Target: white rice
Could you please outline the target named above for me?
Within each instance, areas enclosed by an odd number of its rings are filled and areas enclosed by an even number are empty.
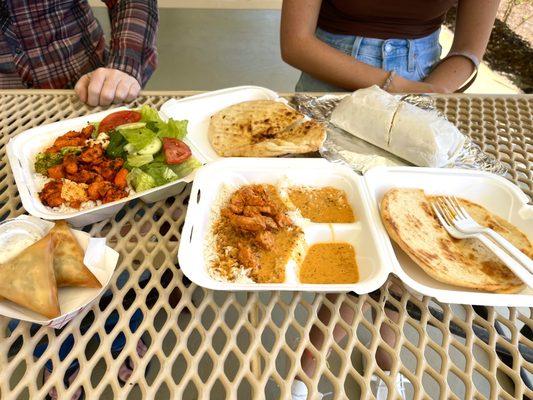
[[[43,175],[39,173],[35,172],[33,175],[33,179],[36,187],[37,192],[41,192],[44,187],[48,182],[52,181],[52,179]]]
[[[230,197],[237,188],[227,184],[223,184],[215,200],[211,206],[211,211],[208,220],[208,231],[204,241],[204,256],[207,264],[208,274],[215,280],[223,282],[240,283],[255,283],[249,276],[250,271],[242,266],[240,265],[231,268],[231,273],[234,279],[231,279],[221,274],[220,271],[212,267],[212,265],[219,262],[220,258],[216,251],[216,236],[214,233],[214,226],[220,217],[221,211],[229,201]]]

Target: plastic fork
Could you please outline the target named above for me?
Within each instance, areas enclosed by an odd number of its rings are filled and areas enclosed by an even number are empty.
[[[459,231],[453,224],[453,216],[446,204],[443,200],[432,200],[431,205],[439,221],[446,231],[453,237],[458,239],[475,238],[479,240],[488,248],[520,279],[529,287],[533,289],[533,275],[520,263],[514,258],[497,245],[497,244],[481,233],[467,233]]]
[[[533,262],[527,255],[522,252],[502,236],[490,228],[480,225],[471,217],[467,211],[459,202],[455,196],[441,196],[441,197],[453,214],[453,225],[460,231],[466,233],[479,233],[487,235],[491,238],[505,250],[520,262],[526,268],[533,274]]]

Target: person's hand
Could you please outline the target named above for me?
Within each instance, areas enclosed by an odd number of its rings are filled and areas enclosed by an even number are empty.
[[[140,85],[136,79],[128,74],[116,69],[106,68],[99,68],[82,76],[75,85],[75,91],[81,101],[91,106],[98,106],[96,105],[106,106],[112,103],[129,102],[135,99],[138,95],[141,89]]]
[[[389,91],[395,93],[452,93],[449,89],[443,86],[434,83],[414,81],[409,80],[397,75],[393,79],[389,88]]]

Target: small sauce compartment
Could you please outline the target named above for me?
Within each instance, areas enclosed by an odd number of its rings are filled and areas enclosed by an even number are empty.
[[[303,217],[315,223],[354,223],[356,220],[353,210],[347,199],[347,194],[341,189],[331,186],[314,187],[304,186],[289,186],[286,191],[288,198],[293,205],[299,210]]]
[[[313,224],[304,229],[307,251],[312,246],[316,244],[329,243],[345,243],[351,245],[355,252],[355,259],[357,270],[358,280],[351,284],[357,284],[379,278],[381,270],[374,249],[371,236],[365,233],[364,223],[359,222],[352,224]],[[324,285],[334,285],[334,283],[321,283]],[[306,258],[307,252],[302,257],[302,261]],[[297,270],[295,275],[299,276],[299,270]]]
[[[316,284],[344,284],[357,283],[359,279],[358,267],[356,261],[356,254],[354,246],[349,243],[343,242],[327,242],[325,243],[317,243],[309,246],[307,253],[299,268],[298,278],[301,283]]]

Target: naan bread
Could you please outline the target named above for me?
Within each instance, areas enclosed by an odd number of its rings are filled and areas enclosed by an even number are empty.
[[[452,285],[488,292],[513,293],[522,290],[525,285],[504,264],[476,239],[457,240],[448,235],[435,216],[428,199],[423,190],[417,189],[392,189],[384,195],[381,204],[381,217],[389,235],[409,257],[434,279]],[[531,258],[533,255],[533,249],[527,237],[513,225],[482,207],[467,200],[460,199],[460,203],[464,206],[476,221],[491,228],[503,236]]]
[[[285,154],[290,154],[307,153],[317,151],[325,139],[325,131],[323,125],[313,120],[309,120],[297,125],[293,126],[277,135],[277,137],[254,144],[233,149],[232,156],[237,157],[273,157]]]
[[[5,263],[0,265],[0,295],[15,303],[32,310],[49,318],[54,318],[59,316],[60,312],[56,282],[53,265],[52,252],[52,242],[49,234],[26,249],[16,257]]]
[[[83,263],[84,257],[84,253],[82,249],[65,221],[58,221],[49,233],[53,242],[53,263],[58,287],[71,286],[81,287],[100,288],[101,284],[88,268]]]
[[[208,134],[211,145],[218,155],[225,157],[269,157],[295,153],[304,153],[317,151],[325,138],[325,128],[320,124],[314,121],[304,121],[304,116],[297,111],[280,102],[265,100],[258,100],[239,103],[226,108],[215,114],[211,117]]]

